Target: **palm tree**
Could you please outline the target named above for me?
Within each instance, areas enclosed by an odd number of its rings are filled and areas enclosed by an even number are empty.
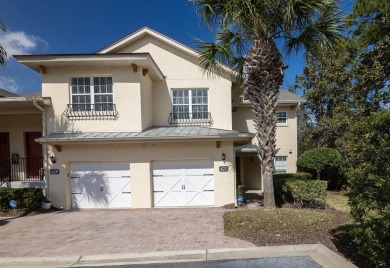
[[[2,45],[0,43],[0,66],[4,66],[6,61],[7,55],[6,51]],[[6,30],[1,20],[0,21],[0,30],[2,31],[6,31]]]
[[[199,57],[201,65],[208,74],[220,73],[223,69],[222,63],[227,65],[235,71],[241,79],[239,80],[244,90],[244,96],[251,101],[258,144],[257,149],[264,185],[264,207],[269,208],[274,208],[275,204],[273,182],[274,158],[277,152],[276,145],[276,116],[279,87],[282,83],[284,77],[283,70],[287,67],[283,64],[282,55],[277,46],[283,46],[287,54],[302,50],[314,55],[319,51],[331,46],[340,36],[339,27],[341,20],[341,16],[337,6],[336,0],[190,0],[196,7],[199,14],[210,28],[217,27],[216,42],[210,43],[198,40],[199,50]]]

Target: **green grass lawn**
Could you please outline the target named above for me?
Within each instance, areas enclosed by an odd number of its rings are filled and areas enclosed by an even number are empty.
[[[271,210],[261,209],[240,209],[226,212],[224,215],[224,226],[226,235],[248,241],[258,246],[279,245],[310,244],[315,244],[320,243],[351,260],[360,267],[368,267],[368,262],[358,254],[359,246],[353,242],[353,232],[356,225],[351,218],[350,213],[350,207],[348,203],[348,196],[344,193],[328,192],[327,201],[328,208],[324,209],[314,209],[286,207]]]
[[[337,192],[328,192],[327,199],[327,205],[331,207],[342,211],[349,214],[350,212],[350,207],[348,203],[348,195],[339,193]]]
[[[282,208],[272,210],[242,210],[225,213],[225,232],[230,233],[234,233],[242,231],[260,231],[274,233],[279,233],[283,230],[287,229],[291,231],[304,231],[309,229],[313,226],[323,223],[329,223],[334,219],[335,215],[320,211],[300,209]]]

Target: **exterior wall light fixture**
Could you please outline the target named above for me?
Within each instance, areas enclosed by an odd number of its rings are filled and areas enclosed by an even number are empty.
[[[53,164],[54,164],[56,163],[56,159],[54,155],[50,156],[50,159]]]

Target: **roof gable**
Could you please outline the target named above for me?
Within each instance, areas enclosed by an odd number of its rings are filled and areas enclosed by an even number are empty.
[[[96,52],[98,54],[109,54],[114,53],[126,46],[127,46],[139,39],[147,35],[151,36],[184,52],[195,57],[199,56],[198,55],[197,51],[179,42],[160,33],[156,31],[145,26],[134,32],[133,32],[126,36],[105,47],[101,49]]]
[[[145,26],[134,32],[133,32],[128,35],[105,47],[94,53],[99,54],[109,54],[122,53],[121,51],[125,50],[126,47],[129,47],[134,44],[141,39],[146,37],[150,37],[159,41],[177,50],[194,59],[190,61],[198,62],[199,53],[196,50],[189,47],[148,27]],[[217,74],[217,76],[222,76],[227,78],[232,81],[235,81],[237,74],[233,73],[235,72],[227,66],[221,63],[222,70],[226,74]],[[142,51],[145,52],[150,52],[148,51]],[[199,65],[199,63],[196,64]]]

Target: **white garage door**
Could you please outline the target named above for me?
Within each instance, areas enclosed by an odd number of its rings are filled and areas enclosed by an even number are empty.
[[[168,207],[191,206],[210,206],[214,205],[214,168],[212,160],[188,160],[184,161],[155,161],[153,164],[153,175],[154,207]]]
[[[72,208],[127,208],[131,207],[131,196],[130,173],[129,163],[121,162],[99,162],[89,163],[83,162],[81,163],[72,163],[70,167],[71,169]]]

